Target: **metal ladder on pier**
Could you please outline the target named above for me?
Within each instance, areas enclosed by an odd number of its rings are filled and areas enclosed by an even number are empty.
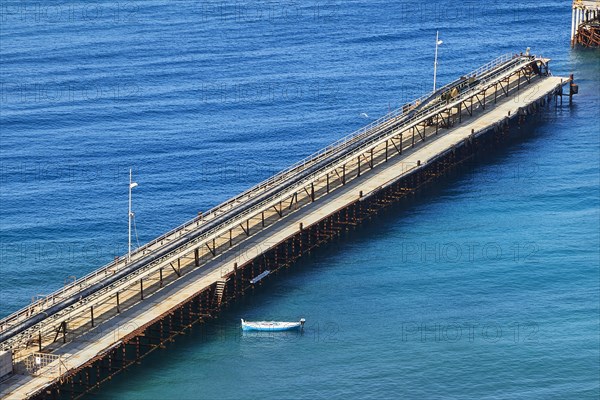
[[[220,280],[216,282],[215,294],[215,298],[216,306],[220,307],[223,297],[226,286],[226,281],[224,280]]]

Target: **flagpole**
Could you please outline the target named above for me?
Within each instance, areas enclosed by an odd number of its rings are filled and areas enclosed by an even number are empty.
[[[132,169],[130,169],[129,180],[129,187],[128,208],[128,250],[127,261],[129,262],[131,258],[131,224],[132,210],[131,212],[132,204]]]
[[[134,215],[132,211],[132,189],[138,186],[138,184],[132,181],[132,170],[130,167],[129,182],[129,187],[128,210],[128,246],[127,261],[129,262],[131,259],[131,226]]]
[[[434,93],[436,89],[437,64],[438,47],[439,41],[439,31],[436,31],[436,44],[435,49],[434,68],[434,73],[433,88]]]

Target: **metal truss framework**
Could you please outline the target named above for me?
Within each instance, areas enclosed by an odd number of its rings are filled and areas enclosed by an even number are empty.
[[[383,133],[361,148],[349,153],[341,161],[320,170],[284,192],[280,193],[242,215],[237,216],[220,227],[188,243],[162,259],[152,263],[121,280],[105,290],[83,299],[76,305],[11,339],[2,343],[2,349],[10,348],[15,353],[18,361],[19,354],[28,355],[28,347],[37,347],[37,351],[51,351],[86,332],[90,329],[138,303],[170,283],[229,251],[233,251],[249,237],[266,229],[274,223],[308,204],[326,196],[331,192],[395,157],[430,139],[488,107],[492,107],[502,97],[506,97],[519,91],[522,86],[530,84],[542,73],[547,73],[546,60],[530,58],[506,71],[502,71],[496,76],[464,94],[438,102],[413,118],[396,124],[394,118],[378,127]],[[183,229],[174,235],[182,235],[187,231]],[[106,268],[104,275],[110,274],[111,270]],[[407,170],[415,167],[406,165]]]
[[[324,244],[336,240],[387,209],[392,205],[415,194],[423,186],[458,168],[477,154],[493,148],[512,137],[510,126],[523,123],[527,115],[535,114],[538,110],[550,104],[551,96],[534,103],[486,130],[476,133],[452,150],[429,161],[424,168],[400,178],[387,187],[371,195],[358,198],[354,202],[309,226],[301,227],[297,232],[243,265],[234,265],[233,269],[223,276],[222,280],[202,289],[185,301],[161,315],[151,322],[132,331],[113,346],[76,369],[71,370],[41,392],[31,398],[52,398],[77,399],[95,390],[118,373],[136,364],[153,351],[163,349],[177,337],[191,331],[196,326],[215,320],[221,310],[244,296],[260,289],[262,282],[252,283],[252,279],[267,271],[274,276],[293,265],[302,256],[310,253]]]

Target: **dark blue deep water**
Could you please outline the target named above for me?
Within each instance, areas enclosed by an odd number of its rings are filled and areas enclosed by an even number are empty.
[[[196,330],[101,388],[97,398],[124,399],[503,398],[596,399],[599,393],[600,52],[569,49],[570,13],[569,1],[436,1],[428,2],[367,0],[245,1],[66,1],[62,2],[10,1],[1,2],[0,265],[0,315],[4,316],[30,302],[32,297],[57,289],[73,276],[81,276],[127,251],[127,176],[130,165],[139,184],[134,199],[139,242],[145,242],[241,191],[431,88],[435,31],[440,29],[439,82],[447,82],[502,54],[526,50],[552,58],[554,75],[574,73],[581,90],[572,107],[551,108],[520,129],[521,139],[500,148],[345,238],[320,250],[224,314],[217,324]],[[302,316],[308,319],[305,335],[241,336],[238,319],[293,319]]]

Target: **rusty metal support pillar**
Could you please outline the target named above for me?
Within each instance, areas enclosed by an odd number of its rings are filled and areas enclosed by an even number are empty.
[[[101,371],[100,364],[101,364],[101,360],[99,360],[95,363],[96,371],[96,382],[94,386],[97,387],[99,386],[101,379],[100,375]]]
[[[385,143],[385,162],[389,161],[388,160],[388,140],[386,140]]]
[[[574,83],[574,75],[572,74],[570,74],[569,85],[569,105],[572,105],[572,99],[573,95],[578,94],[578,85]]]
[[[140,336],[137,336],[136,339],[136,361],[139,361],[140,357]]]
[[[494,104],[498,103],[497,102],[497,87],[498,83],[495,83],[494,86]]]
[[[238,266],[237,262],[235,262],[233,268],[234,272],[233,287],[234,292],[237,296],[238,290],[238,272],[239,274]]]

